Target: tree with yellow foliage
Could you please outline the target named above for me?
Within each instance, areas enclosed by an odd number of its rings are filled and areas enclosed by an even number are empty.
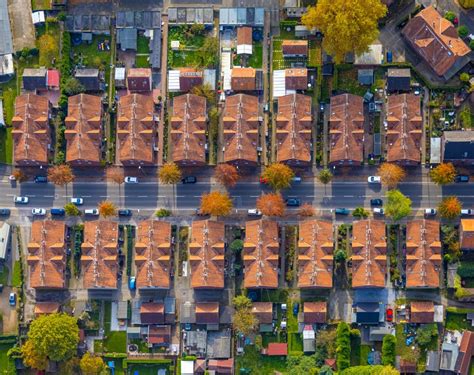
[[[381,178],[382,184],[389,188],[395,188],[399,182],[400,182],[405,178],[406,174],[404,170],[399,166],[395,164],[391,163],[383,163],[378,169],[378,173]]]
[[[456,169],[452,163],[441,163],[430,171],[430,176],[433,182],[438,185],[445,185],[454,182],[456,175]]]
[[[172,162],[168,162],[161,167],[159,171],[159,179],[162,184],[177,184],[181,179],[181,172],[179,168],[176,164]]]
[[[294,173],[291,168],[284,164],[280,163],[275,163],[265,168],[265,169],[261,177],[263,181],[272,187],[275,191],[279,191],[290,187],[293,176],[294,178]]]

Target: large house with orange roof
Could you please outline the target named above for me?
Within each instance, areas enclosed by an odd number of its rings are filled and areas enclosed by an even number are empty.
[[[167,222],[154,220],[147,220],[139,223],[136,232],[135,250],[136,280],[136,285],[138,289],[169,289],[170,285],[171,251],[171,224]]]
[[[456,29],[453,24],[441,15],[433,6],[429,6],[411,19],[402,31],[402,35],[404,36],[408,43],[415,51],[431,68],[437,75],[447,80],[454,76],[460,69],[470,61],[471,51],[464,41],[460,38]]]
[[[51,145],[51,138],[49,122],[50,110],[49,100],[45,97],[40,96],[33,94],[24,94],[16,98],[15,105],[15,113],[12,119],[13,155],[13,161],[15,165],[22,166],[44,166],[48,164]]]
[[[442,262],[439,224],[438,221],[421,219],[411,221],[407,224],[406,237],[406,288],[438,288],[440,284],[440,270]]]
[[[277,157],[278,162],[286,163],[290,165],[310,165],[312,157],[311,143],[312,139],[312,124],[311,97],[295,93],[287,95],[278,98],[278,113],[276,119]]]
[[[84,223],[84,239],[81,245],[82,252],[81,261],[81,268],[83,272],[83,281],[85,289],[116,289],[118,284],[117,280],[118,266],[118,222],[99,220],[97,221],[88,221]]]
[[[29,287],[36,289],[62,289],[66,287],[65,277],[66,265],[65,226],[64,222],[59,221],[46,220],[32,222],[30,242],[28,244],[28,252],[27,261],[29,268]]]
[[[330,101],[329,136],[329,146],[330,154],[329,161],[331,165],[361,165],[364,160],[364,126],[365,122],[363,104],[363,98],[352,94],[343,94],[331,97]]]
[[[206,162],[206,152],[205,148],[206,142],[207,118],[206,105],[206,98],[191,94],[187,94],[178,96],[173,99],[173,109],[170,123],[171,127],[171,159],[176,163],[183,166],[194,165],[204,165]]]
[[[461,249],[466,250],[474,250],[474,219],[461,219],[460,232],[460,243]]]
[[[66,130],[65,131],[65,138],[67,143],[66,152],[66,161],[73,166],[99,166],[101,161],[102,149],[101,150],[102,140],[102,105],[100,97],[86,94],[80,94],[68,98],[68,115],[65,119]]]
[[[368,219],[354,222],[353,227],[352,252],[352,288],[385,288],[387,257],[386,229],[383,221]]]
[[[257,149],[258,141],[258,130],[260,123],[258,97],[245,94],[238,94],[227,97],[222,118],[223,123],[224,149],[224,161],[228,163],[239,165],[256,166],[258,161]]]
[[[130,94],[120,98],[117,117],[118,159],[124,166],[151,166],[155,164],[156,131],[157,126],[156,119],[154,115],[154,105],[152,97],[138,94]]]
[[[191,287],[197,289],[224,289],[224,274],[225,232],[225,228],[224,223],[210,220],[199,220],[192,223],[189,247],[189,261],[191,269]]]
[[[331,288],[333,284],[332,273],[333,275],[333,261],[334,241],[333,228],[332,223],[319,220],[307,220],[309,221],[300,222],[299,227],[298,256],[298,288]]]
[[[413,94],[402,94],[400,95],[392,95],[388,97],[386,114],[387,128],[386,133],[387,155],[387,161],[408,165],[415,165],[420,163],[421,159],[421,142],[423,131],[423,119],[421,115],[421,111],[420,98]]]
[[[244,91],[256,91],[256,70],[253,68],[247,68],[233,67],[231,74],[231,86],[232,90],[237,92]]]
[[[244,273],[244,288],[263,288],[274,289],[278,288],[278,277],[279,251],[280,243],[277,222],[268,220],[261,219],[261,220],[246,221],[246,234],[243,251]]]

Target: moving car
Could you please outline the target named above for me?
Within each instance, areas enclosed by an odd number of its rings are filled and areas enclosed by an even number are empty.
[[[300,199],[296,198],[290,198],[286,200],[286,206],[291,207],[298,207],[302,204],[301,203]]]
[[[124,182],[127,183],[138,183],[138,178],[136,177],[127,176],[124,178]]]
[[[11,213],[10,209],[4,208],[0,208],[0,215],[5,216],[10,215],[10,211]]]
[[[119,210],[118,211],[118,215],[121,216],[132,216],[132,211],[129,209],[121,209]]]
[[[98,209],[87,209],[84,211],[85,215],[96,216],[100,215],[99,214],[99,213]]]
[[[350,214],[350,210],[346,208],[336,208],[334,211],[336,215],[348,215]]]
[[[370,205],[373,206],[383,206],[383,202],[382,199],[371,199],[370,201]]]
[[[247,213],[249,217],[250,216],[254,216],[257,217],[262,216],[262,214],[260,210],[256,209],[248,209]]]
[[[32,209],[32,215],[35,216],[42,216],[46,215],[46,210],[43,208],[36,208]]]
[[[65,214],[65,210],[61,208],[53,208],[50,210],[51,214],[51,215],[58,216],[64,216]]]
[[[46,176],[37,176],[34,178],[34,182],[37,183],[47,183],[48,181]]]
[[[384,211],[383,208],[374,208],[373,211],[374,215],[384,215]]]
[[[12,291],[9,295],[9,302],[10,306],[15,306],[16,304],[16,294],[13,292]]]
[[[74,197],[70,199],[70,202],[76,205],[82,205],[83,203],[83,199],[81,198],[74,198]]]
[[[14,199],[14,203],[19,204],[27,204],[29,202],[29,198],[25,196],[15,196]]]
[[[433,216],[437,214],[437,210],[433,208],[428,208],[424,210],[425,217],[426,216]]]
[[[368,183],[373,184],[380,184],[381,182],[381,177],[379,176],[369,176],[368,179]]]
[[[464,182],[469,182],[469,178],[470,179],[468,175],[457,175],[455,178],[455,182],[459,183]]]
[[[461,209],[461,215],[464,216],[473,216],[474,214],[474,209]]]
[[[192,184],[197,182],[197,178],[194,176],[187,176],[182,179],[182,183],[185,184]]]

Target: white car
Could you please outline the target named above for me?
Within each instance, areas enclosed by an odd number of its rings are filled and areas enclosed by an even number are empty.
[[[381,182],[381,177],[379,176],[369,176],[368,179],[368,183],[373,184],[380,184]]]
[[[260,210],[256,209],[248,209],[247,213],[249,217],[250,216],[258,216],[256,217],[262,216],[262,214]]]
[[[424,210],[425,217],[426,216],[433,216],[437,214],[437,210],[433,208],[428,208]]]
[[[85,215],[96,216],[100,215],[99,214],[99,213],[98,209],[87,209],[84,211]]]
[[[124,178],[124,182],[127,183],[138,183],[138,178],[136,177],[127,176]]]
[[[25,196],[15,196],[14,199],[14,203],[21,204],[27,204],[29,202],[29,198]]]
[[[461,215],[464,216],[473,216],[474,214],[474,209],[461,209]]]
[[[374,215],[384,215],[384,209],[382,208],[373,208],[373,211]]]
[[[16,177],[14,175],[10,175],[9,178],[10,181],[16,181]]]
[[[32,215],[35,216],[45,216],[46,214],[46,210],[43,208],[36,208],[32,209]]]
[[[82,205],[83,203],[83,199],[81,198],[76,198],[74,197],[70,199],[70,202],[76,205]]]

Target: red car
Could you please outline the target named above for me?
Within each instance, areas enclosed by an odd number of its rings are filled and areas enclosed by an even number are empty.
[[[265,184],[267,184],[267,179],[266,179],[262,177],[260,177],[260,183]]]
[[[392,322],[393,320],[393,309],[389,308],[387,308],[386,313],[386,319],[388,322]]]

